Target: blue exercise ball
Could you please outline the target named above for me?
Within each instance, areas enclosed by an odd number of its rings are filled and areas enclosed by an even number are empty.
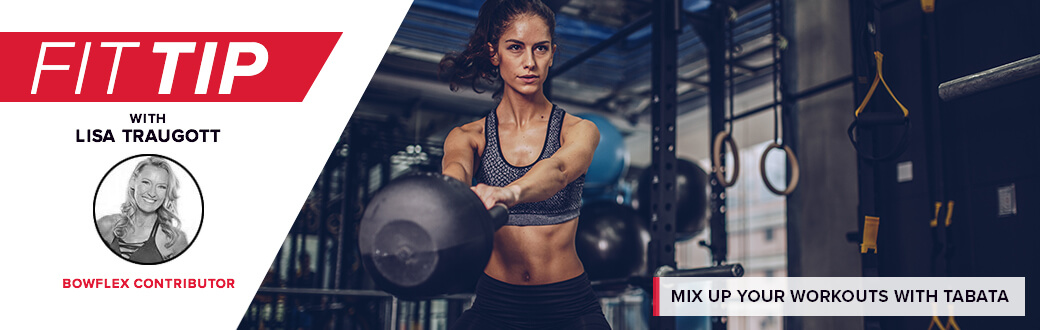
[[[600,135],[600,140],[595,152],[586,176],[583,194],[585,199],[589,201],[602,200],[616,200],[619,191],[618,186],[620,180],[628,165],[628,153],[622,133],[604,116],[592,113],[576,114],[582,118],[593,122],[598,128]]]

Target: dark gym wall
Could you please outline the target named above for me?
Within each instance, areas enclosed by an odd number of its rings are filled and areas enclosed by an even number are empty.
[[[958,204],[954,216],[964,224],[965,228],[953,232],[954,243],[958,243],[951,260],[951,273],[962,276],[1024,276],[1037,274],[1037,262],[1028,256],[1040,251],[1040,241],[1035,236],[1040,228],[1035,207],[1039,199],[1037,166],[1040,134],[1036,126],[1040,117],[1040,77],[1031,79],[941,104],[944,138],[946,142],[944,164],[948,173],[946,183],[951,196]],[[1028,57],[1040,54],[1040,1],[1000,1],[985,7],[970,1],[949,1],[940,22],[940,79],[944,81]],[[1017,202],[1017,215],[1004,217],[997,216],[997,187],[1014,184]],[[1028,293],[1038,293],[1027,287]]]
[[[795,119],[789,123],[790,138],[785,134],[785,142],[793,142],[801,169],[801,179],[797,190],[787,198],[788,222],[788,276],[861,276],[860,261],[856,245],[846,242],[845,233],[856,230],[856,209],[858,195],[855,152],[845,136],[845,130],[852,118],[853,100],[852,84],[845,83],[827,91],[797,100],[796,104],[788,104],[784,111],[794,114]],[[852,75],[849,15],[848,1],[819,0],[795,1],[784,1],[785,36],[791,44],[784,54],[784,79],[791,95]],[[784,329],[862,329],[862,317],[785,317]]]
[[[880,276],[1028,276],[1036,273],[1037,265],[1030,256],[1040,250],[1035,210],[1030,207],[1037,199],[1038,176],[1035,172],[1040,132],[1033,127],[1040,117],[1040,100],[1034,96],[1040,89],[1040,79],[1036,78],[950,102],[937,101],[937,83],[1035,55],[1040,54],[1040,2],[1026,0],[990,2],[936,0],[934,50],[929,48],[927,22],[918,0],[883,1],[878,24],[885,79],[901,102],[910,109],[913,124],[907,153],[893,161],[875,164],[875,201],[881,221],[878,239]],[[795,141],[803,175],[799,190],[788,198],[790,276],[862,276],[858,246],[845,240],[845,233],[857,231],[859,197],[856,157],[845,132],[857,104],[850,83],[800,100],[787,110],[796,112]],[[794,94],[852,74],[852,35],[849,18],[850,1],[820,1],[787,1],[785,28],[792,47],[785,53],[786,83]],[[786,329],[863,329],[863,318],[790,317],[785,320]],[[936,231],[928,224],[933,217],[933,202],[955,200],[948,238],[947,258],[938,254]],[[961,318],[956,321],[964,328],[1010,328],[1032,323],[1022,318]],[[1002,217],[997,216],[997,189],[1014,183],[1018,214]],[[926,328],[930,319],[926,317],[881,318],[882,329]],[[900,111],[880,85],[871,102],[874,111]],[[897,163],[912,162],[913,180],[897,183]],[[879,146],[891,146],[899,136],[893,129],[891,135],[878,138]],[[1035,286],[1029,286],[1028,296],[1037,297]]]
[[[876,163],[874,198],[881,221],[878,237],[879,276],[1028,276],[1036,274],[1036,262],[1030,256],[1040,250],[1040,241],[1033,237],[1040,230],[1034,205],[1037,200],[1038,176],[1035,172],[1040,134],[1035,126],[1040,117],[1039,79],[1035,78],[949,102],[938,101],[935,95],[939,83],[1028,57],[1040,54],[1040,2],[1027,0],[982,2],[976,1],[937,0],[935,6],[935,55],[930,54],[927,29],[929,23],[921,9],[920,1],[883,1],[879,26],[884,76],[894,93],[911,112],[912,127],[910,145],[905,154],[893,161]],[[962,328],[992,329],[1015,328],[1034,324],[1023,318],[1001,318],[959,317],[955,319]],[[928,224],[934,216],[934,201],[955,202],[950,225],[944,239],[936,236],[941,232]],[[1014,184],[1018,214],[998,217],[998,188]],[[926,328],[931,319],[927,317],[881,318],[883,329]],[[880,87],[873,98],[874,111],[900,111]],[[897,163],[913,162],[913,180],[897,183]],[[891,146],[899,133],[894,131],[892,136],[879,138],[880,146]],[[1027,286],[1027,297],[1037,297],[1035,286]],[[937,244],[944,240],[948,242],[945,255]],[[933,79],[928,71],[937,70]]]
[[[1037,170],[1040,133],[1036,127],[1040,118],[1040,77],[1027,80],[950,102],[941,103],[940,108],[943,127],[945,184],[948,198],[956,201],[951,235],[950,276],[1024,276],[1028,278],[1039,274],[1035,254],[1040,252],[1040,241],[1035,236],[1040,231],[1037,210],[1039,176]],[[944,1],[939,21],[939,78],[944,81],[1040,54],[1040,2],[1027,0],[982,2],[962,1]],[[1027,301],[1026,318],[959,318],[958,323],[964,328],[1024,328],[1037,326],[1037,303]],[[998,187],[1014,184],[1018,214],[1002,217],[998,216]],[[1040,297],[1037,285],[1027,285],[1027,298]]]

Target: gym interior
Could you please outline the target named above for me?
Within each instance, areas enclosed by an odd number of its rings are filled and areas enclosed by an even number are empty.
[[[544,0],[556,14],[558,47],[544,92],[554,104],[595,123],[602,135],[587,175],[576,245],[612,329],[1013,329],[1037,327],[1036,312],[1023,317],[792,317],[650,317],[650,296],[640,282],[665,265],[691,276],[791,277],[1028,277],[1038,272],[1034,253],[1040,252],[1036,206],[1040,176],[1036,175],[1040,114],[1040,78],[1040,2],[1028,0],[975,1],[944,0]],[[415,0],[320,175],[240,324],[240,329],[447,329],[472,302],[472,293],[461,292],[421,299],[403,299],[381,290],[366,270],[358,244],[360,220],[374,193],[400,176],[419,171],[440,172],[444,139],[451,129],[484,116],[497,105],[489,94],[463,88],[453,93],[438,75],[438,61],[465,46],[483,0]],[[1035,285],[1026,287],[1026,297],[1037,297]]]

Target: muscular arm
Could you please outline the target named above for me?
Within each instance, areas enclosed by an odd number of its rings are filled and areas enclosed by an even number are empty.
[[[467,131],[465,126],[454,128],[447,136],[444,143],[444,155],[442,161],[442,174],[455,178],[469,185],[472,181],[474,170],[474,162],[476,150],[476,146],[471,137],[471,132]]]
[[[110,242],[114,237],[112,229],[118,221],[121,215],[114,214],[112,215],[108,215],[101,218],[96,221],[98,230],[101,235],[103,239],[106,243]]]
[[[547,199],[562,189],[587,171],[599,141],[599,133],[594,123],[574,116],[570,123],[565,122],[561,139],[561,146],[554,155],[535,164],[527,174],[502,189],[481,185],[475,189],[477,193],[489,208],[498,202],[511,206],[522,203],[535,202]]]

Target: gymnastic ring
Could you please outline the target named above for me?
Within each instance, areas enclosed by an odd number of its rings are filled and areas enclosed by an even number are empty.
[[[800,171],[797,159],[792,150],[787,146],[774,142],[766,147],[760,159],[760,173],[765,184],[768,189],[775,194],[785,196],[791,194],[797,186],[799,179]],[[788,161],[791,167],[791,178],[785,190],[781,191],[774,187],[769,180],[766,174],[766,160],[768,153],[773,149],[783,149],[787,156]]]
[[[326,228],[330,234],[334,237],[335,241],[339,239],[339,235],[342,225],[342,217],[339,213],[335,213],[328,216],[326,223]]]
[[[715,136],[713,146],[713,158],[712,169],[716,177],[716,178],[723,187],[730,187],[734,185],[739,175],[740,167],[739,150],[735,142],[729,132],[725,131],[721,131]],[[732,178],[729,182],[725,178],[725,167],[720,165],[722,161],[722,154],[721,149],[724,142],[728,144],[732,152],[734,161]]]
[[[318,212],[313,204],[314,203],[306,202],[301,212],[304,221],[302,222],[306,231],[310,233],[317,233],[321,226],[321,220],[319,217]]]

